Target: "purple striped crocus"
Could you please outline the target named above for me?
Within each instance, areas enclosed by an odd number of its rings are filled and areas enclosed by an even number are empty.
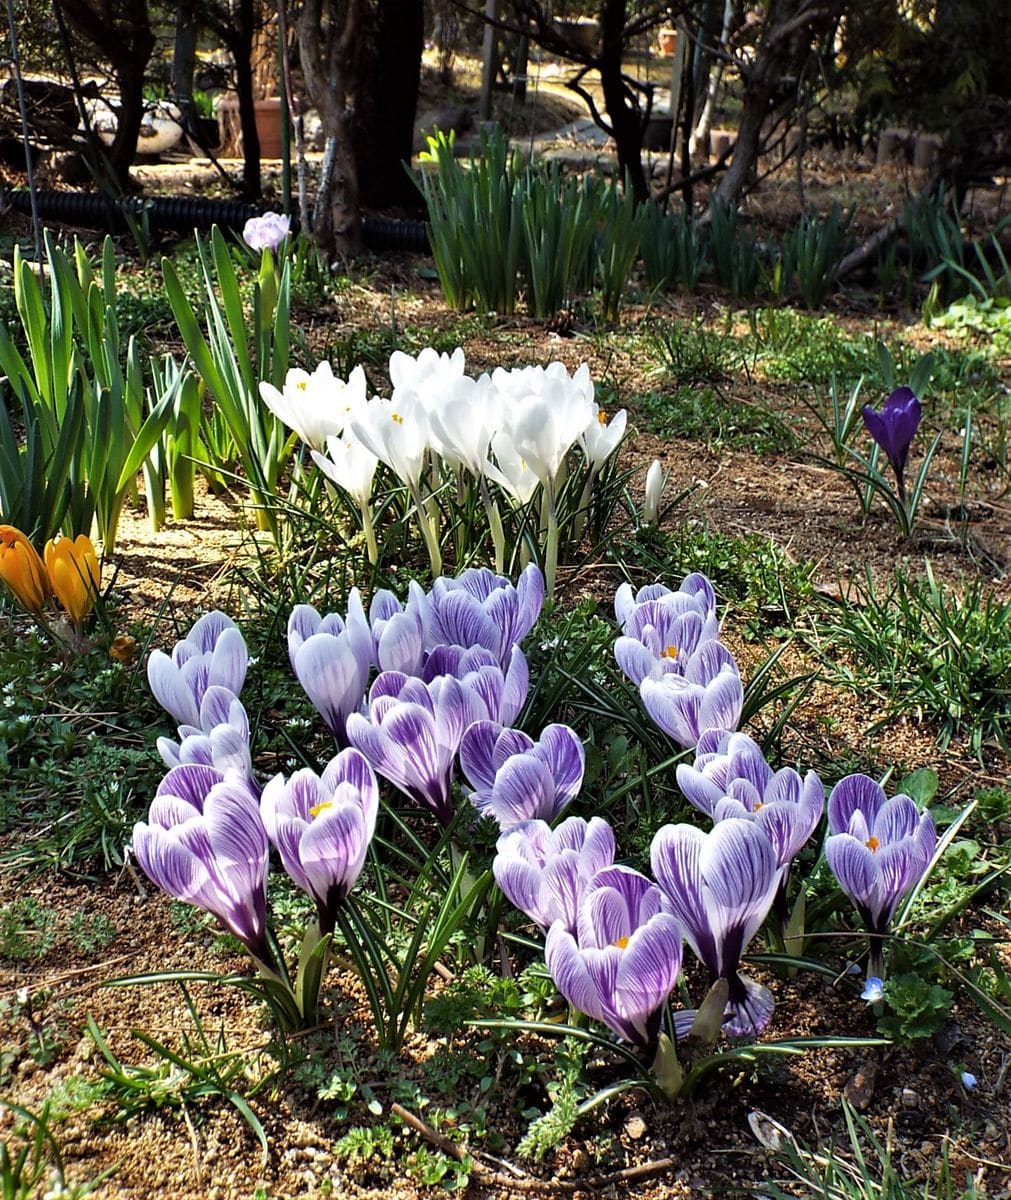
[[[434,581],[431,593],[425,598],[423,612],[427,649],[443,644],[467,647],[481,646],[493,653],[504,669],[513,650],[525,637],[538,619],[545,597],[544,576],[535,564],[529,564],[520,575],[517,585],[487,568],[469,568],[456,578],[440,577]]]
[[[930,813],[920,811],[909,796],[899,794],[889,799],[880,784],[864,774],[853,774],[839,781],[833,789],[828,802],[829,835],[825,848],[826,860],[844,892],[852,900],[871,937],[871,956],[868,975],[884,978],[881,961],[882,941],[901,899],[920,881],[932,861],[937,842],[936,825]]]
[[[450,675],[442,675],[429,682],[387,671],[376,678],[369,693],[368,716],[353,712],[347,719],[347,734],[350,744],[362,752],[376,770],[417,803],[431,810],[440,822],[447,827],[454,817],[451,789],[455,759],[466,728],[478,720],[487,720],[489,713],[479,694]]]
[[[378,784],[370,764],[358,750],[347,748],[330,761],[321,777],[308,768],[297,772],[287,781],[279,774],[265,785],[260,802],[260,812],[268,837],[278,851],[285,871],[316,903],[320,933],[332,933],[338,908],[360,875],[375,828],[379,802]]]
[[[814,831],[824,810],[824,789],[816,772],[810,771],[802,778],[796,770],[784,768],[774,772],[756,743],[747,734],[710,731],[700,736],[694,765],[678,764],[677,782],[687,799],[715,821],[736,817],[754,821],[768,837],[776,854],[778,864],[784,872]]]
[[[306,694],[323,719],[339,747],[347,747],[346,721],[349,714],[361,709],[373,661],[372,639],[363,615],[358,620],[353,616],[347,621],[335,613],[321,618],[312,606],[299,605],[291,613],[288,624],[288,650],[293,671]]]
[[[645,678],[672,673],[684,675],[688,661],[701,646],[718,639],[719,633],[715,597],[711,584],[703,575],[696,573],[686,577],[677,592],[659,584],[641,589],[633,595],[630,584],[623,584],[615,595],[615,612],[622,629],[622,636],[615,641],[614,654],[623,673],[638,687]]]
[[[170,656],[157,649],[150,654],[147,666],[149,686],[157,701],[180,724],[200,728],[200,704],[209,686],[220,685],[238,696],[244,683],[248,662],[248,653],[242,634],[231,619],[221,612],[213,611],[199,618],[185,638],[176,643]]]
[[[200,727],[183,724],[178,727],[180,741],[162,737],[157,739],[157,749],[165,765],[170,768],[187,763],[198,763],[214,767],[224,772],[236,772],[246,778],[254,788],[249,736],[248,716],[242,703],[229,689],[214,684],[204,693],[200,706]]]
[[[473,790],[469,798],[480,815],[494,819],[503,831],[524,821],[535,820],[552,821],[579,792],[585,768],[585,753],[579,737],[568,725],[552,724],[545,727],[536,743],[523,732],[504,728],[496,722],[485,721],[474,724],[465,732],[460,750],[460,764]]]
[[[695,746],[706,731],[726,732],[735,730],[740,722],[743,705],[743,686],[734,656],[718,641],[705,642],[684,664],[683,671],[663,673],[656,677],[646,676],[640,684],[640,697],[651,719],[677,743],[685,748]]]
[[[747,946],[767,917],[778,887],[779,871],[775,853],[766,836],[753,822],[732,817],[717,823],[708,834],[686,824],[663,826],[655,835],[651,849],[651,867],[672,913],[682,925],[687,942],[709,972],[712,983],[724,978],[730,987],[725,1030],[735,1036],[753,1036],[761,1033],[771,1019],[774,1003],[770,990],[740,973],[740,963]]]
[[[613,865],[615,841],[612,829],[602,818],[594,817],[588,822],[578,817],[569,817],[552,830],[544,820],[530,820],[511,827],[497,839],[493,876],[506,897],[546,932],[556,921],[570,933],[575,933],[580,898],[591,878],[602,868]]]
[[[575,1009],[607,1025],[619,1037],[643,1049],[651,1061],[656,1050],[663,1007],[677,979],[682,959],[682,934],[677,920],[663,909],[660,889],[643,875],[627,867],[613,866],[600,870],[587,885],[579,904],[574,934],[560,918],[549,927],[545,945],[546,966],[561,993]]]
[[[158,788],[146,821],[135,824],[132,840],[133,854],[144,872],[162,890],[177,899],[208,911],[262,963],[268,967],[273,963],[266,941],[266,883],[269,845],[256,797],[246,781],[203,764],[187,764],[170,769]]]

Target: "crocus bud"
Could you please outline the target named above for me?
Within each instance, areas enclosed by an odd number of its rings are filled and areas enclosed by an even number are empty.
[[[51,593],[51,589],[44,565],[36,550],[26,536],[13,526],[0,523],[0,578],[14,594],[25,609],[39,615]]]
[[[647,472],[645,483],[645,496],[642,517],[643,525],[654,525],[658,522],[660,503],[665,484],[665,480],[659,460],[654,460]]]
[[[74,623],[78,626],[92,609],[100,588],[101,572],[96,553],[90,539],[83,533],[72,539],[64,537],[47,542],[44,550],[45,564],[53,592]]]
[[[244,224],[242,237],[252,249],[276,251],[290,230],[290,220],[286,215],[268,211],[260,216],[251,218]]]

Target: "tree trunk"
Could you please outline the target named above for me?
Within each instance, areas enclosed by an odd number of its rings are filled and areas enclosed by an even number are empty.
[[[605,0],[600,9],[601,51],[598,63],[605,108],[615,144],[619,171],[623,179],[628,177],[637,203],[645,202],[649,197],[649,190],[641,160],[642,151],[643,123],[638,107],[633,101],[623,77],[622,64],[626,15],[626,0]]]
[[[124,0],[111,13],[107,4],[98,5],[94,0],[62,0],[62,9],[67,20],[83,38],[92,44],[111,67],[119,93],[120,103],[114,140],[108,157],[117,185],[125,190],[134,186],[128,171],[135,156],[144,109],[143,88],[146,66],[155,45],[146,0]]]
[[[414,126],[424,40],[424,0],[374,0],[361,11],[361,28],[355,40],[352,89],[353,99],[350,129],[362,205],[377,207],[401,206],[418,207],[419,196],[404,165],[410,165],[413,148]]]
[[[361,230],[357,172],[353,154],[348,109],[351,78],[349,71],[365,0],[304,0],[293,22],[297,34],[301,64],[308,100],[317,108],[327,141],[326,169],[322,172],[317,193],[316,218],[311,234],[315,242],[328,252],[352,255],[361,249]]]
[[[816,38],[833,29],[846,7],[846,0],[785,0],[780,5],[771,0],[768,14],[752,63],[739,65],[744,85],[741,119],[730,166],[716,193],[728,204],[735,204],[755,170],[762,147],[762,129],[767,119],[778,111],[798,104],[798,81]]]

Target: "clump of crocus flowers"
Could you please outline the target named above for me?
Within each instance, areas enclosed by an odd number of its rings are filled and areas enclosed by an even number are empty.
[[[604,819],[569,815],[583,785],[584,750],[575,730],[551,723],[536,736],[516,727],[530,682],[520,643],[538,620],[546,589],[538,567],[529,566],[516,584],[484,568],[437,580],[428,593],[413,582],[406,602],[380,590],[366,608],[356,589],[339,615],[299,605],[288,624],[291,665],[336,741],[337,752],[320,774],[308,768],[260,784],[255,777],[246,713],[239,698],[249,658],[239,629],[221,612],[202,616],[169,655],[154,651],[147,666],[153,693],[178,722],[178,739],[158,743],[169,770],[133,840],[137,861],[163,891],[206,909],[249,950],[267,978],[287,992],[292,1024],[312,1022],[329,937],[343,925],[342,908],[364,867],[379,813],[382,778],[435,817],[451,837],[461,818],[493,820],[500,830],[492,872],[502,891],[543,933],[546,967],[568,1003],[631,1045],[670,1096],[688,1085],[676,1041],[690,1034],[695,1049],[722,1036],[751,1039],[762,1035],[773,1019],[774,995],[744,968],[749,945],[785,898],[792,863],[814,834],[826,807],[824,789],[816,773],[770,767],[756,742],[738,730],[740,676],[720,642],[714,588],[703,575],[689,575],[676,591],[662,585],[619,589],[615,610],[623,631],[614,651],[625,674],[638,683],[672,681],[682,704],[679,720],[695,759],[678,767],[678,783],[688,800],[712,822],[708,831],[688,822],[666,824],[651,839],[649,876],[616,861],[616,833]],[[936,840],[933,820],[904,795],[891,798],[867,776],[849,776],[831,792],[826,858],[871,934],[871,977],[884,978],[880,947],[899,902],[927,872]],[[293,985],[270,932],[266,892],[271,845],[291,878],[316,905]],[[708,989],[698,1008],[665,1015],[681,971],[685,943],[706,971]],[[315,963],[314,986],[304,986],[305,963]],[[454,786],[458,764],[470,788]],[[711,699],[714,680],[728,695]]]
[[[63,536],[47,541],[42,557],[27,536],[11,525],[0,524],[0,578],[25,610],[40,620],[44,620],[50,601],[55,598],[79,634],[101,591],[101,565],[91,540],[83,533],[74,538]]]
[[[580,538],[597,484],[624,437],[628,418],[623,409],[610,416],[594,400],[594,385],[586,364],[571,374],[562,363],[497,370],[474,378],[466,374],[463,349],[441,354],[429,346],[413,357],[397,350],[389,360],[390,394],[369,396],[364,372],[357,366],[344,381],[323,361],[311,374],[300,368],[290,369],[281,390],[266,381],[260,384],[260,396],[269,409],[310,447],[311,456],[335,490],[357,509],[371,562],[379,560],[372,499],[377,469],[381,463],[408,491],[434,577],[442,574],[442,534],[437,497],[449,486],[463,507],[484,508],[499,574],[505,568],[506,540],[503,513],[523,513],[523,533],[542,539],[547,593],[552,593],[563,523],[574,542]],[[562,513],[562,494],[580,497]]]

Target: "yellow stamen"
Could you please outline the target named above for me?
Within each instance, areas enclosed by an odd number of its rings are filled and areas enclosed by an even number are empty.
[[[629,942],[629,936],[622,936],[611,944],[622,950],[626,949]]]
[[[597,417],[598,421],[602,426],[607,424],[607,415],[604,409],[599,409]]]
[[[878,850],[880,843],[878,838],[872,836],[866,841],[865,846],[873,852]]]
[[[404,422],[404,417],[397,413],[392,413],[391,416],[392,421],[402,425]]]
[[[296,384],[296,388],[302,391],[306,391],[308,386],[306,380],[299,380]]]
[[[763,802],[757,802],[754,807],[753,812],[759,811],[763,806]]]
[[[317,817],[321,812],[332,807],[332,801],[325,801],[313,806],[309,808],[309,815],[313,818]]]
[[[679,648],[673,644],[669,644],[661,654],[662,657],[667,657],[671,659],[676,659],[679,654]]]

